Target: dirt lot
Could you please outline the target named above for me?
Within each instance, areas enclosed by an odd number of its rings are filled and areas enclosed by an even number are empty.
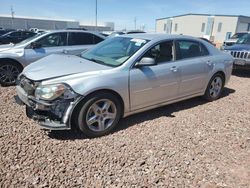
[[[111,135],[94,139],[86,139],[83,135],[65,131],[52,133],[41,131],[36,123],[26,118],[24,107],[15,104],[13,98],[15,91],[13,87],[5,88],[0,88],[0,149],[1,153],[0,164],[0,187],[97,187],[203,187],[207,188],[218,187],[250,187],[250,75],[240,74],[232,77],[223,94],[222,98],[215,102],[207,103],[202,98],[197,98],[175,104],[129,117],[121,121],[119,128]]]

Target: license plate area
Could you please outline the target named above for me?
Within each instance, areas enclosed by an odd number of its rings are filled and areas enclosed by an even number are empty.
[[[235,60],[234,63],[235,65],[239,65],[243,66],[247,63],[246,62],[245,60]]]

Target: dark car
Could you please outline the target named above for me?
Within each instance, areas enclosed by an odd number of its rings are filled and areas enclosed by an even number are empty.
[[[20,42],[35,35],[36,35],[36,33],[29,31],[11,31],[13,32],[9,32],[1,36],[0,37],[0,44],[6,44],[13,43],[15,44]]]
[[[225,51],[229,52],[234,58],[234,69],[246,69],[250,70],[250,33],[249,33],[247,34],[246,34],[237,41],[236,44],[233,45],[225,48]]]
[[[0,36],[1,36],[11,31],[15,31],[12,29],[0,29]]]

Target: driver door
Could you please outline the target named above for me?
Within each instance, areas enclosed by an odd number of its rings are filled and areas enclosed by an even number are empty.
[[[27,46],[25,49],[25,59],[27,63],[28,64],[33,62],[48,55],[53,54],[63,53],[64,49],[63,47],[67,45],[67,32],[61,32],[59,33],[55,33],[47,35],[35,42],[41,47],[36,48],[32,48],[31,45]]]
[[[156,45],[144,54],[142,58],[147,57],[154,58],[157,64],[153,66],[145,66],[137,68],[133,67],[130,72],[130,92],[131,106],[131,110],[135,110],[146,107],[154,105],[160,104],[167,101],[177,98],[179,85],[180,81],[180,74],[178,70],[178,64],[174,60],[175,53],[173,46],[173,41],[167,41]]]

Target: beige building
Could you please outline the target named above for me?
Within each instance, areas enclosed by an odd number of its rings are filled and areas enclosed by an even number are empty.
[[[224,40],[230,38],[234,33],[239,32],[243,32],[250,31],[250,17],[246,16],[236,15],[220,15],[198,14],[186,14],[182,15],[157,19],[156,22],[156,32],[158,33],[177,34],[181,34],[188,35],[196,37],[204,37],[212,41],[217,44],[222,44]]]

